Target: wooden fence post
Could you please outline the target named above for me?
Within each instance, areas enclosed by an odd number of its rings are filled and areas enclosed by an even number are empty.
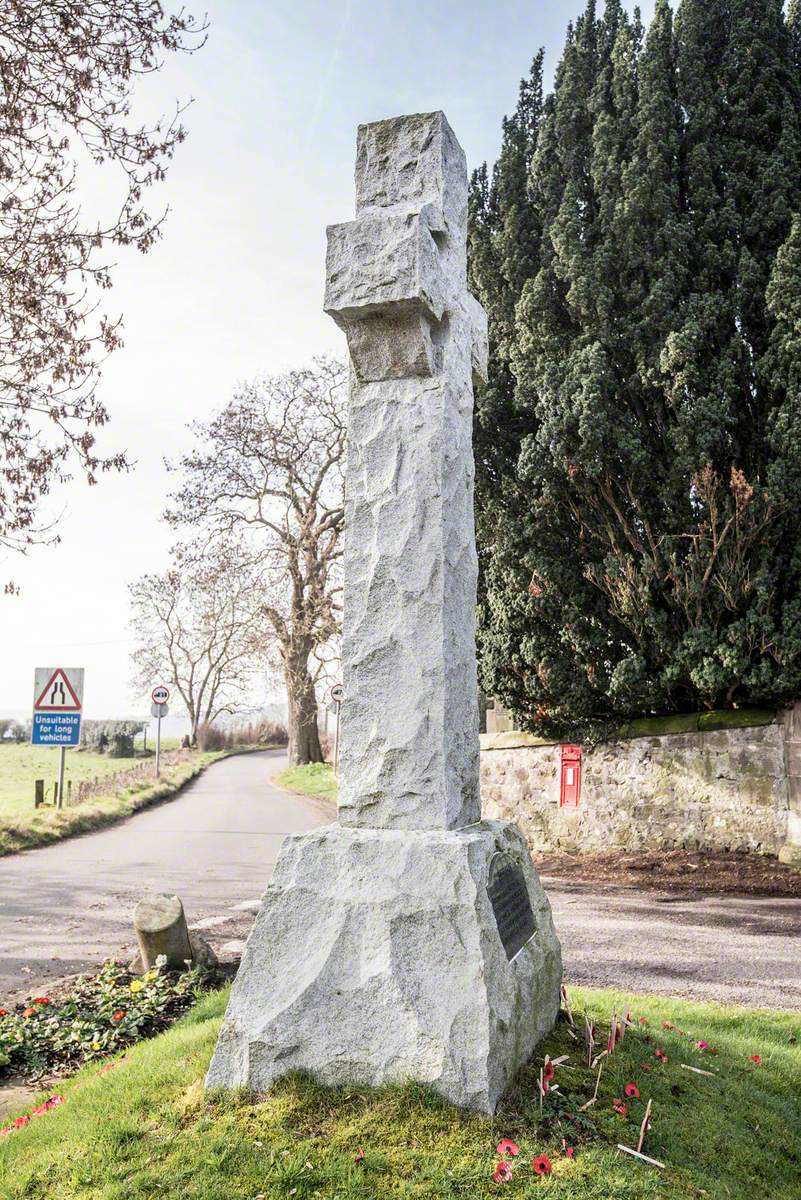
[[[43,779],[37,779],[35,782],[35,808],[37,809],[45,804],[45,799],[44,794],[45,784]]]

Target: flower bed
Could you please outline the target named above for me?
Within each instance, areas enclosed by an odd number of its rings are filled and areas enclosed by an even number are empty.
[[[198,968],[179,973],[165,970],[163,962],[142,976],[133,975],[119,960],[109,960],[96,975],[79,977],[67,995],[56,999],[46,995],[36,996],[10,1010],[0,1008],[0,1080],[5,1072],[32,1079],[70,1072],[84,1062],[103,1057],[164,1030],[196,1001],[199,991],[211,981],[211,972]]]

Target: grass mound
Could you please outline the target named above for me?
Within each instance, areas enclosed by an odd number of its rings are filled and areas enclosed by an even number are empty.
[[[188,1200],[248,1200],[289,1197],[347,1200],[489,1197],[499,1194],[560,1197],[564,1200],[636,1200],[705,1197],[750,1200],[758,1195],[790,1200],[798,1195],[801,1166],[801,1018],[794,1014],[776,1014],[579,990],[570,994],[575,1018],[586,1009],[605,1038],[613,1005],[631,1004],[635,1019],[645,1017],[605,1063],[596,1105],[580,1114],[579,1108],[593,1091],[596,1073],[582,1066],[583,1051],[562,1021],[492,1118],[457,1112],[421,1087],[323,1089],[303,1077],[285,1079],[260,1103],[243,1094],[204,1093],[202,1083],[225,1002],[225,993],[210,994],[164,1035],[127,1051],[124,1057],[88,1066],[61,1088],[65,1101],[0,1141],[0,1196],[5,1200],[182,1198]],[[644,1149],[667,1166],[663,1172],[619,1153],[617,1142],[634,1146],[647,1099],[651,1098],[653,1121]],[[548,1093],[541,1114],[537,1081],[544,1054],[571,1056],[555,1073],[559,1091]],[[501,1139],[510,1137],[521,1149],[510,1184],[492,1182]],[[611,1102],[634,1081],[641,1097],[627,1099],[628,1113],[616,1113]],[[530,1166],[534,1156],[544,1153],[551,1159],[552,1173],[539,1177]],[[714,1073],[704,1076],[683,1069],[682,1062]],[[575,1148],[575,1157],[565,1155],[562,1141]],[[702,1040],[717,1052],[695,1047]]]

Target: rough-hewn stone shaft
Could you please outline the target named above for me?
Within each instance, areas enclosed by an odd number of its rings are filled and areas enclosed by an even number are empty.
[[[343,728],[339,823],[378,828],[455,829],[479,820],[478,725],[474,616],[477,573],[473,514],[472,377],[486,371],[486,318],[466,284],[467,169],[464,155],[442,112],[383,121],[359,128],[357,156],[357,218],[328,230],[326,309],[346,332],[352,363],[346,495]]]

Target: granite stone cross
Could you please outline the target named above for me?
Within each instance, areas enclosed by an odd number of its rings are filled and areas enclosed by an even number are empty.
[[[398,118],[363,126],[357,138],[357,220],[329,228],[325,307],[346,332],[352,366],[346,494],[343,739],[338,822],[286,838],[242,959],[206,1083],[262,1091],[291,1070],[309,1071],[324,1084],[371,1084],[413,1079],[426,1083],[456,1104],[489,1112],[558,1015],[562,957],[548,903],[519,828],[509,821],[481,821],[474,611],[477,569],[473,515],[472,376],[486,371],[486,318],[466,286],[467,171],[464,156],[442,112]]]
[[[464,154],[442,112],[376,122],[360,127],[357,148],[355,221],[329,227],[325,308],[347,334],[352,366],[346,482],[345,589],[342,656],[344,689],[339,817],[341,825],[409,829],[460,828],[480,820],[478,715],[475,643],[477,563],[474,532],[472,430],[473,374],[486,378],[487,315],[467,289],[467,170]]]

